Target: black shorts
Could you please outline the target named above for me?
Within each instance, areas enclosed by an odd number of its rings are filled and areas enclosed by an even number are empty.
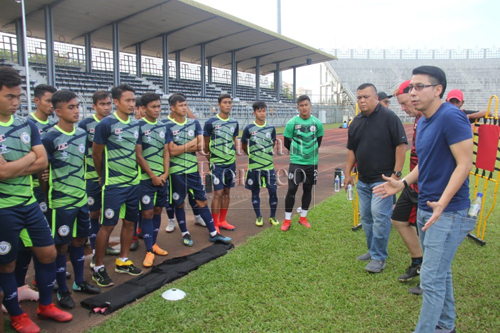
[[[395,207],[393,211],[391,219],[395,221],[404,222],[408,222],[414,226],[416,222],[416,215],[418,204],[418,193],[410,187],[406,187],[403,191],[398,199]]]
[[[295,186],[302,182],[308,185],[316,185],[318,171],[317,170],[317,165],[307,165],[289,164],[288,178],[289,186],[292,182]]]

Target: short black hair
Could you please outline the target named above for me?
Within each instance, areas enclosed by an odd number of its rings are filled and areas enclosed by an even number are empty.
[[[170,106],[175,106],[178,102],[181,103],[185,102],[186,100],[186,98],[179,94],[174,94],[169,98],[169,102]]]
[[[412,74],[415,75],[428,75],[432,84],[442,85],[443,89],[441,93],[439,98],[443,97],[446,90],[447,85],[447,81],[445,72],[440,68],[435,66],[421,66],[414,69],[413,68]]]
[[[36,98],[40,98],[47,92],[51,93],[55,93],[57,90],[56,88],[50,85],[42,84],[38,85],[34,88],[34,97]]]
[[[135,106],[138,107],[144,106],[144,104],[142,102],[142,97],[136,97],[135,100]]]
[[[110,92],[102,90],[97,90],[92,96],[93,104],[96,105],[101,100],[103,100],[111,96]]]
[[[21,85],[22,80],[20,75],[18,71],[13,68],[9,66],[1,66],[0,69],[0,90],[3,89],[3,86],[10,88],[16,87]]]
[[[60,90],[53,93],[51,100],[52,104],[55,110],[59,107],[61,103],[66,103],[77,97],[77,96],[74,92],[67,90]]]
[[[374,84],[370,83],[363,83],[365,84],[361,84],[357,89],[359,92],[359,90],[363,90],[369,87],[372,87],[374,90],[376,94],[377,92],[377,90]]]
[[[174,93],[168,98],[168,102],[170,106],[170,101],[173,96],[178,95],[184,97],[187,101],[187,98],[185,94],[178,92]]]
[[[161,101],[161,96],[155,93],[145,93],[141,98],[140,105],[146,107],[150,103],[159,100]],[[137,102],[136,100],[136,104],[137,106]]]
[[[267,104],[265,102],[261,101],[258,101],[254,102],[252,106],[255,113],[256,110],[264,108],[267,109]]]
[[[311,102],[309,96],[306,95],[302,95],[298,97],[297,100],[297,104],[301,102],[306,100],[310,102]]]
[[[230,94],[221,94],[218,98],[218,104],[220,104],[221,103],[223,99],[230,98],[232,101],[232,98]]]
[[[112,97],[114,99],[115,99],[119,100],[124,92],[126,91],[130,91],[134,93],[135,93],[135,89],[131,86],[127,84],[120,84],[120,85],[113,87],[111,91]]]

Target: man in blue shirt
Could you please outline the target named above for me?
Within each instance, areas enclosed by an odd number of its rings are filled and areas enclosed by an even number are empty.
[[[418,166],[401,181],[384,177],[388,182],[377,187],[374,192],[385,197],[392,195],[418,181],[419,192],[417,220],[424,257],[420,273],[423,298],[420,316],[415,332],[455,332],[455,307],[453,293],[451,266],[457,248],[474,226],[475,218],[468,217],[467,210],[470,205],[468,176],[472,166],[473,154],[473,144],[469,121],[464,113],[458,111],[454,105],[440,101],[446,89],[446,75],[441,69],[433,66],[422,66],[414,69],[409,89],[412,103],[416,110],[421,111],[423,115],[418,124],[419,130],[416,141],[416,149],[419,160]]]

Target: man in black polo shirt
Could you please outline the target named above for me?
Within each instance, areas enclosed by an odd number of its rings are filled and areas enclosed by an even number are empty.
[[[368,272],[379,273],[386,267],[387,248],[391,227],[391,217],[393,201],[392,197],[382,198],[375,196],[372,191],[374,187],[384,182],[382,174],[396,179],[400,179],[405,157],[407,142],[406,134],[401,121],[392,111],[379,104],[376,87],[372,84],[366,83],[357,88],[357,99],[360,112],[353,120],[348,130],[348,139],[347,146],[348,152],[345,176],[345,185],[353,184],[351,171],[356,162],[359,173],[359,178],[357,186],[362,226],[366,236],[368,252],[357,258],[362,261],[370,261],[365,268]]]

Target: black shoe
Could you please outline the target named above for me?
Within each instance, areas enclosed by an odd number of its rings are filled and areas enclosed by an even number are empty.
[[[143,272],[142,270],[134,266],[134,265],[131,260],[127,260],[127,262],[123,262],[118,258],[117,260],[116,258],[116,263],[115,272],[123,274],[128,274],[133,276],[137,276],[142,274]]]
[[[413,287],[408,289],[409,293],[416,295],[422,295],[423,293],[422,289],[421,289],[420,285],[415,286],[417,287]]]
[[[443,332],[444,333],[456,333],[456,327],[452,327],[454,328],[451,330],[447,330],[443,328],[438,325],[435,328],[435,333]]]
[[[71,274],[70,272],[66,271],[66,279],[70,279],[72,275]]]
[[[136,251],[138,249],[139,245],[139,240],[137,239],[135,239],[132,243],[130,247],[130,251]]]
[[[420,271],[420,266],[416,266],[416,267],[409,266],[404,274],[398,278],[399,281],[404,282],[412,280],[415,277],[419,275]]]
[[[57,299],[59,304],[62,308],[69,309],[73,309],[75,306],[75,304],[71,296],[71,292],[69,291],[64,291],[62,292],[58,292],[57,295]]]
[[[89,283],[85,281],[78,285],[75,281],[73,284],[73,290],[77,292],[82,292],[88,294],[99,294],[101,291],[102,290],[98,287],[94,286]]]
[[[95,270],[92,279],[92,280],[97,283],[98,286],[103,287],[109,287],[115,284],[113,283],[112,279],[109,276],[105,268],[103,267],[96,272]]]
[[[115,249],[112,247],[108,245],[106,251],[106,255],[119,255],[120,253],[120,251]]]

